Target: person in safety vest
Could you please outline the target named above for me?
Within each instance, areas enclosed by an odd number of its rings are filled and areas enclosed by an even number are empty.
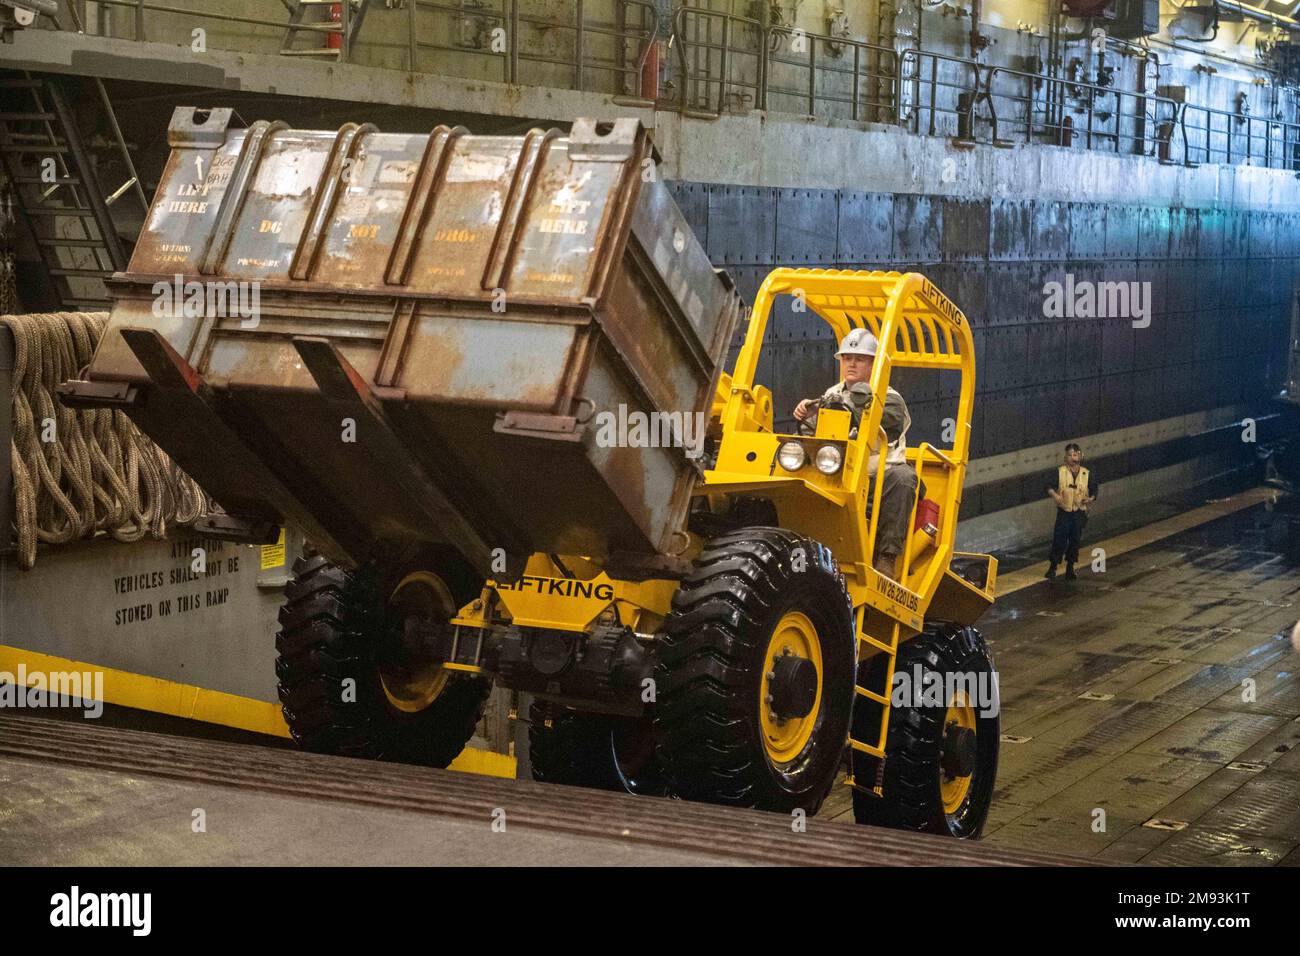
[[[1079,444],[1071,443],[1065,447],[1064,462],[1057,470],[1047,487],[1047,493],[1058,505],[1046,579],[1055,579],[1057,566],[1063,558],[1066,568],[1064,576],[1066,580],[1075,580],[1074,566],[1077,561],[1081,537],[1088,518],[1088,509],[1098,496],[1099,482],[1082,463],[1083,457]]]

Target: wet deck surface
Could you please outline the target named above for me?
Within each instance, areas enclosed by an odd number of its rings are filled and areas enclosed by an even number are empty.
[[[1001,598],[979,625],[990,640],[1001,680],[1003,740],[996,795],[984,838],[991,844],[1148,865],[1300,865],[1300,655],[1291,649],[1289,633],[1300,613],[1300,565],[1282,522],[1260,505],[1109,560],[1104,574],[1083,568],[1076,582],[1040,582]],[[824,814],[851,820],[847,789],[838,787]]]

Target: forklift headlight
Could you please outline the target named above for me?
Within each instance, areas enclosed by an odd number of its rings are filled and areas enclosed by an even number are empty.
[[[803,467],[807,462],[807,455],[802,445],[796,441],[788,441],[779,446],[777,458],[783,469],[793,472]]]
[[[826,475],[832,475],[839,471],[843,463],[843,453],[839,446],[828,444],[820,447],[815,454],[814,462],[817,470]]]

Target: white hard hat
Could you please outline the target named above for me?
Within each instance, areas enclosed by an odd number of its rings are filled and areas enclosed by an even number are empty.
[[[866,328],[857,328],[850,331],[841,341],[839,349],[835,354],[837,358],[846,354],[855,354],[873,357],[877,355],[878,349],[878,342],[875,336]]]

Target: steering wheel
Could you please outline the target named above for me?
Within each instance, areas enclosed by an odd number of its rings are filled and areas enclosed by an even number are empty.
[[[818,414],[821,410],[843,410],[852,414],[854,410],[850,404],[838,399],[832,399],[818,398],[815,403]],[[801,421],[797,422],[799,436],[811,436],[815,434],[816,428],[815,423],[816,413]],[[850,435],[851,438],[856,436],[856,428],[852,428]]]

